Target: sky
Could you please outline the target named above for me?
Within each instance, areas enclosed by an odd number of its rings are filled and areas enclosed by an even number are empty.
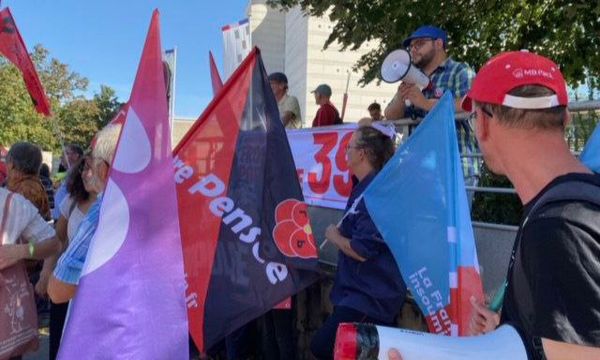
[[[115,89],[120,101],[124,102],[128,100],[153,10],[158,7],[161,15],[161,36],[163,49],[177,48],[176,101],[176,117],[196,119],[212,98],[212,92],[208,60],[208,50],[213,52],[217,65],[221,71],[223,46],[221,27],[245,18],[248,0],[105,0],[101,1],[85,0],[1,0],[1,7],[9,7],[30,52],[36,44],[41,44],[50,51],[50,56],[69,65],[70,70],[88,78],[90,82],[86,96],[90,97],[100,89],[100,85],[107,85]]]

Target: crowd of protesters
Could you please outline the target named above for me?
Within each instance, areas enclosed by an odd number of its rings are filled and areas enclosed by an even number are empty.
[[[431,80],[431,85],[425,89],[403,82],[382,115],[379,103],[369,106],[370,117],[352,136],[346,150],[346,162],[357,180],[346,207],[346,214],[339,225],[330,225],[323,236],[339,249],[337,271],[331,295],[333,312],[314,336],[310,348],[314,356],[320,359],[331,359],[338,323],[352,321],[392,325],[406,297],[407,289],[388,247],[373,223],[360,194],[394,153],[394,141],[380,121],[404,117],[423,118],[445,91],[451,91],[458,108],[475,115],[458,121],[458,142],[462,153],[482,152],[489,169],[510,178],[525,209],[509,266],[504,304],[501,314],[488,309],[485,304],[472,300],[473,314],[469,330],[473,336],[489,333],[501,324],[512,324],[518,331],[531,359],[599,359],[600,328],[600,176],[591,172],[571,154],[564,138],[565,126],[570,122],[565,82],[557,65],[547,58],[528,52],[503,53],[491,59],[477,74],[466,64],[455,61],[448,56],[448,38],[446,32],[433,26],[422,26],[403,41],[414,62]],[[6,178],[0,192],[2,244],[0,248],[0,269],[5,269],[25,260],[37,294],[42,298],[50,297],[50,359],[56,358],[69,300],[75,297],[89,243],[96,229],[103,191],[121,127],[111,124],[98,134],[92,153],[85,156],[80,146],[67,145],[60,163],[66,174],[59,184],[51,182],[49,167],[43,164],[39,146],[26,142],[13,143],[6,156]],[[260,331],[272,333],[271,346],[280,347],[265,358],[294,358],[293,316],[275,311],[261,319]],[[272,73],[269,78],[284,126],[291,129],[302,127],[302,119],[297,99],[287,93],[289,81],[284,73]],[[330,101],[331,87],[322,83],[312,91],[319,108],[312,123],[314,127],[341,124],[340,114]],[[248,344],[244,328],[228,337],[227,358],[245,358],[238,350]],[[477,185],[479,164],[468,157],[462,168],[468,185]],[[402,349],[390,350],[389,359],[401,359]],[[552,201],[546,199],[555,192],[572,194]],[[587,188],[585,196],[574,196]],[[516,74],[515,69],[532,69]]]

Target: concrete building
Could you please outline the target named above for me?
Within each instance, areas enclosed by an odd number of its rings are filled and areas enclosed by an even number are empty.
[[[347,75],[359,58],[376,46],[376,42],[367,43],[357,51],[341,51],[339,44],[333,43],[323,51],[323,46],[334,26],[327,17],[319,18],[304,15],[298,6],[287,13],[268,7],[264,0],[250,0],[246,13],[250,22],[253,44],[261,49],[264,63],[268,73],[282,71],[287,75],[289,83],[289,93],[297,97],[300,104],[304,127],[310,127],[318,107],[315,103],[313,95],[309,92],[323,82],[331,86],[333,93],[331,100],[341,113],[342,102],[347,80]],[[382,82],[379,86],[375,81],[364,87],[358,87],[358,81],[363,75],[358,73],[351,73],[349,91],[349,98],[345,118],[345,122],[355,122],[368,115],[367,106],[375,101],[385,107],[395,92],[398,84],[387,84]]]
[[[196,118],[175,117],[173,122],[172,139],[172,147],[175,148],[175,147],[195,122]]]

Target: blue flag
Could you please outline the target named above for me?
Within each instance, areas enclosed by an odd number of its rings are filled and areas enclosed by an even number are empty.
[[[588,140],[585,147],[582,152],[580,158],[581,161],[594,172],[600,172],[600,122]]]
[[[449,335],[462,335],[466,333],[471,310],[469,299],[472,295],[482,301],[483,293],[472,227],[459,154],[454,113],[454,103],[450,93],[446,93],[413,134],[398,150],[365,191],[364,198],[371,217],[394,255],[404,280],[414,296],[417,303],[425,315],[431,332]]]

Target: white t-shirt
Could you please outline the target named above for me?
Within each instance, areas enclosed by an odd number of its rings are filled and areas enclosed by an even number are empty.
[[[282,98],[278,103],[278,108],[281,118],[283,119],[284,114],[288,111],[294,114],[295,118],[287,124],[286,129],[298,129],[302,127],[302,121],[301,117],[299,104],[297,98],[293,96],[286,94]]]
[[[13,193],[12,199],[8,209],[9,211],[6,220],[4,232],[0,236],[0,243],[4,245],[15,244],[20,237],[24,238],[24,243],[30,242],[35,243],[50,239],[55,236],[55,231],[40,215],[38,209],[29,201],[19,194]],[[0,188],[0,222],[4,215],[5,203],[10,192],[4,188]]]
[[[70,242],[75,235],[80,224],[85,217],[85,213],[82,212],[77,205],[73,205],[74,200],[70,195],[61,202],[60,207],[60,214],[68,221],[67,232],[68,241]]]

